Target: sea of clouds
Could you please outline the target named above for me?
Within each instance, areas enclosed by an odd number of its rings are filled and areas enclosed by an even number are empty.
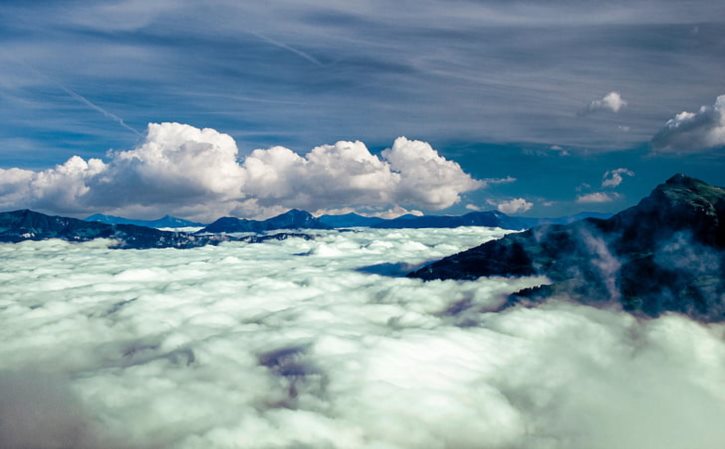
[[[416,448],[639,449],[720,449],[725,438],[725,326],[699,324],[679,315],[641,321],[621,312],[591,308],[559,300],[534,308],[512,308],[494,312],[508,293],[544,281],[540,279],[424,282],[390,275],[503,235],[505,231],[485,228],[324,232],[312,240],[293,239],[255,244],[233,243],[188,250],[110,250],[103,240],[78,245],[54,240],[0,246],[0,447],[7,449],[291,448],[390,449]]]

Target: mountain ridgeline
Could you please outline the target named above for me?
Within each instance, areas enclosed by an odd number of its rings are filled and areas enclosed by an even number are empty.
[[[666,312],[679,312],[703,321],[714,322],[725,321],[725,189],[682,175],[676,175],[659,186],[638,204],[607,219],[589,218],[564,225],[556,224],[540,226],[496,240],[445,258],[408,275],[426,280],[441,279],[471,280],[484,276],[520,276],[543,275],[551,279],[552,284],[521,291],[511,296],[507,304],[536,303],[552,296],[563,295],[588,304],[619,304],[625,311],[648,316],[658,316]]]
[[[93,221],[87,221],[66,217],[46,215],[26,209],[16,211],[0,213],[0,242],[8,242],[15,243],[26,240],[43,240],[55,238],[73,242],[83,242],[101,238],[110,239],[117,242],[113,247],[123,249],[176,248],[189,248],[218,243],[227,239],[221,236],[197,236],[186,233],[161,231],[153,228],[128,224],[111,224]]]
[[[364,216],[356,214],[314,216],[308,212],[294,209],[266,220],[251,220],[232,217],[224,217],[195,232],[174,232],[157,229],[161,228],[198,227],[199,223],[169,216],[154,220],[137,220],[107,215],[93,215],[83,220],[73,218],[47,215],[27,209],[0,213],[0,242],[18,242],[26,240],[40,240],[56,238],[73,242],[81,242],[99,238],[113,239],[116,243],[112,247],[122,249],[175,248],[192,248],[207,245],[215,245],[225,241],[242,241],[254,243],[274,239],[278,240],[294,236],[311,239],[309,234],[297,232],[272,232],[283,230],[318,230],[357,227],[386,228],[451,228],[461,226],[490,226],[519,230],[537,223],[570,222],[574,217],[566,217],[555,219],[540,219],[513,217],[494,211],[470,213],[462,216],[424,216],[406,215],[392,219]]]
[[[84,221],[93,222],[99,222],[109,224],[127,224],[155,228],[173,228],[196,227],[202,227],[204,224],[168,215],[166,215],[158,219],[152,220],[148,220],[132,219],[110,215],[98,214],[94,214],[84,219]]]
[[[511,229],[521,229],[527,226],[532,219],[510,217],[497,212],[479,212],[458,216],[421,216],[407,215],[392,219],[362,216],[355,214],[314,216],[307,212],[295,209],[265,220],[252,220],[229,217],[223,217],[194,233],[165,231],[155,228],[193,227],[196,223],[169,216],[156,220],[136,220],[106,215],[94,215],[83,220],[67,217],[48,215],[26,209],[0,213],[0,242],[14,243],[29,240],[60,239],[73,242],[82,242],[100,238],[110,239],[116,242],[111,247],[120,249],[191,248],[207,245],[216,245],[225,241],[241,241],[256,243],[272,239],[278,240],[293,237],[312,238],[309,234],[294,232],[271,232],[282,230],[313,230],[343,228],[363,226],[382,228],[404,228],[482,226],[496,226]],[[237,233],[253,235],[233,235]]]
[[[513,217],[497,211],[472,212],[461,216],[435,215],[404,215],[391,219],[387,219],[379,217],[370,217],[352,213],[341,215],[323,215],[318,218],[305,211],[294,209],[280,215],[266,220],[254,220],[225,217],[219,219],[198,232],[203,233],[263,232],[278,229],[333,229],[357,227],[364,227],[380,229],[435,228],[454,228],[464,226],[476,226],[499,227],[504,229],[519,230],[542,224],[559,223],[569,223],[583,217],[608,217],[608,214],[584,213],[573,216],[550,218]]]
[[[331,227],[326,225],[309,213],[301,210],[293,209],[289,211],[266,220],[257,220],[241,219],[233,217],[223,217],[215,221],[199,231],[200,234],[211,233],[257,233],[282,229],[330,229]]]
[[[200,234],[164,231],[148,227],[125,224],[111,224],[93,221],[86,221],[67,217],[47,215],[26,209],[0,213],[0,242],[9,243],[16,243],[29,240],[59,239],[72,242],[85,242],[100,238],[113,240],[112,248],[121,249],[138,249],[171,248],[185,249],[217,244],[228,241],[241,241],[249,243],[259,243],[269,240],[282,240],[290,237],[311,238],[308,234],[283,232],[266,235],[256,235],[236,237],[219,234]]]

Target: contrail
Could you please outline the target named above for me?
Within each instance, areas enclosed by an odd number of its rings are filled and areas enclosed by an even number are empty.
[[[9,56],[13,60],[23,65],[37,75],[47,80],[62,90],[71,97],[93,110],[112,120],[127,130],[132,132],[137,136],[142,136],[140,132],[129,125],[119,116],[108,111],[94,103],[85,97],[76,92],[54,79],[40,71],[25,61],[14,57],[4,52],[6,57]]]
[[[92,109],[113,120],[126,129],[132,132],[137,136],[141,136],[141,133],[127,124],[125,122],[122,118],[106,110],[92,102],[83,96],[77,93],[69,88],[54,80],[50,80],[70,96]]]
[[[316,65],[323,67],[325,65],[317,59],[311,55],[303,51],[290,46],[282,42],[273,39],[266,36],[253,31],[246,31],[250,34],[260,39],[273,45],[293,53]]]

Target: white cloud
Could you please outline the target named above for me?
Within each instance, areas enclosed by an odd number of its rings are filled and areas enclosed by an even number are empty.
[[[403,199],[400,203],[410,202],[434,209],[442,209],[458,202],[460,193],[477,189],[484,186],[481,182],[475,180],[465,173],[457,163],[447,160],[438,154],[428,143],[399,137],[394,142],[392,148],[383,151],[382,156],[393,171],[400,175],[400,180],[394,189],[395,195]]]
[[[611,91],[602,98],[594,100],[590,103],[587,109],[587,112],[593,112],[605,110],[617,113],[628,104],[626,100],[625,101],[618,91]]]
[[[501,212],[508,214],[516,214],[525,212],[529,210],[533,207],[533,203],[528,201],[523,198],[515,198],[510,200],[505,201],[497,203],[497,209]]]
[[[290,207],[313,209],[345,206],[349,207],[376,208],[392,206],[415,206],[430,209],[441,209],[459,202],[461,193],[482,187],[483,183],[475,180],[462,171],[459,165],[440,156],[428,143],[401,138],[396,139],[392,147],[383,151],[381,157],[371,154],[363,142],[340,141],[335,144],[316,147],[305,156],[301,156],[286,148],[276,147],[266,150],[255,150],[244,160],[243,167],[248,177],[243,190],[262,205],[275,204]]]
[[[584,204],[589,203],[603,203],[612,202],[620,196],[615,192],[593,192],[593,193],[578,195],[575,202]]]
[[[480,211],[481,209],[480,207],[474,204],[470,203],[468,205],[467,203],[465,207],[467,210],[476,211]]]
[[[252,216],[270,215],[291,208],[315,210],[325,208],[350,208],[383,211],[405,208],[442,209],[459,202],[461,194],[494,183],[512,182],[513,178],[477,181],[463,171],[459,165],[440,156],[429,144],[401,137],[379,156],[372,154],[362,142],[339,142],[314,148],[304,156],[283,147],[255,150],[239,164],[237,143],[229,136],[212,129],[201,129],[177,123],[149,124],[145,140],[133,150],[110,153],[107,162],[96,159],[85,160],[76,156],[54,168],[37,172],[15,169],[3,170],[0,185],[0,208],[31,207],[59,213],[107,212],[139,216],[160,215],[168,213],[201,219],[210,219],[230,213]]]
[[[110,251],[98,242],[82,244],[49,241],[0,246],[3,274],[0,279],[4,307],[0,307],[0,446],[5,449],[71,447],[82,449],[109,448],[238,449],[307,447],[336,449],[481,448],[577,449],[721,448],[725,437],[725,345],[723,324],[701,325],[677,314],[647,321],[619,312],[557,302],[490,313],[509,292],[543,281],[490,278],[472,282],[419,280],[366,274],[358,270],[370,265],[425,262],[501,236],[503,232],[482,228],[325,233],[313,241],[299,239],[250,245],[236,243],[190,250]]]
[[[725,95],[719,95],[713,106],[701,106],[698,112],[690,112],[684,111],[675,115],[675,117],[667,121],[664,127],[652,138],[652,146],[656,152],[695,152],[708,150],[713,148],[725,146]]]
[[[485,178],[481,180],[485,188],[486,187],[492,185],[509,184],[517,181],[517,178],[510,176],[505,176],[507,177],[499,178]]]
[[[558,152],[560,156],[569,156],[570,154],[569,150],[559,145],[552,145],[547,148],[552,151]]]
[[[606,171],[603,176],[601,186],[604,188],[613,188],[619,186],[623,181],[623,175],[629,176],[631,177],[635,175],[633,171],[626,168],[617,168],[617,169]]]

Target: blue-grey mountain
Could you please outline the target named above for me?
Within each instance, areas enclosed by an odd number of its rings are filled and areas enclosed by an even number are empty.
[[[294,233],[281,233],[235,237],[218,234],[197,235],[192,233],[163,231],[149,227],[124,224],[109,224],[98,222],[89,222],[68,217],[51,216],[26,209],[0,213],[0,242],[11,243],[33,240],[59,239],[72,242],[84,242],[100,238],[110,239],[117,242],[110,247],[119,249],[190,248],[217,244],[227,241],[242,241],[250,243],[259,243],[269,240],[281,240],[291,237],[310,238],[308,234]]]
[[[144,220],[121,217],[111,215],[95,214],[84,219],[85,221],[94,222],[99,222],[109,224],[129,224],[138,226],[142,226],[154,228],[172,228],[195,227],[199,227],[204,226],[204,224],[168,215],[166,215],[158,219],[152,220]]]
[[[499,227],[505,229],[520,230],[543,224],[568,223],[587,217],[607,218],[610,214],[602,214],[590,212],[583,212],[574,216],[549,218],[515,217],[496,211],[480,211],[458,216],[448,215],[419,215],[406,214],[393,219],[386,219],[375,217],[365,217],[357,214],[335,215],[324,215],[319,217],[319,221],[334,228],[355,227],[385,228],[390,229],[419,228],[452,228],[464,226],[476,226]]]
[[[355,213],[347,213],[349,214],[331,215],[322,215],[318,218],[319,222],[332,228],[370,227],[373,227],[378,224],[387,221],[386,219],[379,217],[371,217],[365,216]]]
[[[292,210],[266,220],[257,220],[241,219],[233,217],[222,217],[197,232],[201,234],[212,233],[236,233],[247,232],[256,233],[274,230],[285,229],[330,229],[331,227],[323,223],[308,212],[295,209]]]

